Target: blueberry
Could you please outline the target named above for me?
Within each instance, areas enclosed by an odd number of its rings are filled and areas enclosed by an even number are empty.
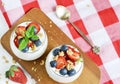
[[[70,76],[74,76],[72,75],[76,74],[76,70],[72,69],[70,70],[69,70],[67,74]]]
[[[68,46],[64,45],[62,45],[61,48],[62,51],[67,51],[68,50]]]
[[[57,64],[56,60],[50,62],[51,67],[55,67]]]
[[[29,47],[27,46],[21,51],[23,52],[27,52],[29,49]]]
[[[58,47],[57,50],[56,48],[53,52],[54,57],[55,56],[59,54],[60,50]]]
[[[40,40],[40,39],[36,40],[35,39],[34,43],[37,47],[41,45],[42,44]]]
[[[60,70],[60,74],[62,75],[66,75],[67,74],[67,70],[68,69],[64,68]]]

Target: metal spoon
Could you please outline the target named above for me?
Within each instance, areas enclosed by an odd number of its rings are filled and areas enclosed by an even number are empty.
[[[100,47],[94,45],[86,36],[76,25],[69,20],[70,16],[70,11],[66,8],[64,6],[58,5],[56,8],[56,14],[59,18],[63,20],[67,20],[76,30],[83,38],[92,48],[92,51],[97,54],[100,52]]]

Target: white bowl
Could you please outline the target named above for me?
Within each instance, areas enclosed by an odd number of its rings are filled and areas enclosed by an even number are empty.
[[[50,78],[51,78],[55,81],[61,83],[68,83],[72,82],[78,78],[81,74],[83,69],[84,63],[83,62],[79,62],[79,64],[75,66],[76,74],[75,74],[72,76],[64,75],[60,75],[62,74],[58,73],[58,70],[56,73],[56,68],[51,67],[50,64],[50,63],[53,59],[53,53],[54,49],[59,48],[63,45],[61,45],[51,50],[48,55],[46,59],[45,66],[47,72]],[[72,47],[74,46],[68,45]],[[84,59],[82,58],[81,58],[82,60]]]
[[[39,47],[37,47],[35,51],[33,51],[25,52],[25,53],[21,51],[16,47],[14,43],[14,39],[16,36],[15,32],[14,30],[11,34],[10,41],[10,46],[14,54],[19,58],[23,60],[30,61],[30,60],[34,60],[42,56],[44,53],[46,49],[48,44],[48,40],[46,32],[44,30],[41,25],[39,25],[40,27],[40,31],[37,33],[40,34],[41,32],[42,36],[40,37],[39,37],[42,43]],[[19,26],[26,26],[32,21],[28,21],[24,22],[18,25]]]

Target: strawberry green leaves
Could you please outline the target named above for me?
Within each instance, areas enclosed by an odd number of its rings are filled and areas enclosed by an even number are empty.
[[[18,71],[18,67],[14,65],[12,65],[10,69],[10,70],[14,71]]]
[[[8,77],[10,76],[14,77],[14,72],[10,70],[11,71],[7,71],[6,74],[6,78],[10,78]]]
[[[18,67],[14,65],[12,65],[10,69],[6,72],[6,78],[10,78],[8,77],[10,76],[14,77],[14,71],[18,71]]]
[[[9,78],[10,72],[11,71],[7,71],[6,74],[6,78]]]

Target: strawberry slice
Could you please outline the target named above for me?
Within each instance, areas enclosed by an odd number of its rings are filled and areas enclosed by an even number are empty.
[[[15,82],[17,82],[21,84],[26,84],[27,80],[27,79],[24,73],[21,68],[15,65],[12,65],[8,71],[6,73],[6,77]]]
[[[73,62],[77,61],[80,57],[80,53],[76,51],[73,49],[69,48],[67,51],[67,54],[70,60],[74,61]]]
[[[27,45],[29,47],[31,47],[35,44],[31,41],[29,41]]]
[[[17,35],[18,36],[23,36],[24,38],[25,34],[26,28],[25,26],[18,26],[15,31],[15,32]]]
[[[35,27],[34,31],[36,35],[40,30],[40,28],[39,24],[35,23],[36,22],[32,22],[27,26],[29,27],[30,26],[34,26]]]
[[[17,48],[18,48],[20,43],[22,39],[22,36],[16,36],[14,39],[14,43]]]
[[[57,69],[61,69],[65,67],[67,64],[65,57],[61,56],[59,56],[57,60],[57,63],[56,67]]]
[[[19,42],[17,36],[14,38],[14,43],[17,48],[19,46]]]

